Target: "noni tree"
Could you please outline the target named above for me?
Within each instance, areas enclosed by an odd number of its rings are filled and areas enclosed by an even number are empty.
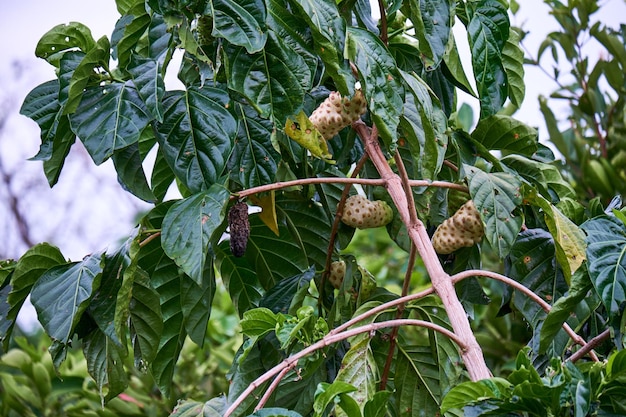
[[[124,243],[70,263],[57,248],[44,242],[0,266],[1,338],[8,345],[18,312],[29,295],[51,344],[49,350],[55,367],[61,366],[72,343],[79,343],[104,403],[124,392],[129,383],[125,366],[133,357],[135,367],[148,373],[164,397],[172,397],[172,383],[185,339],[202,346],[207,337],[215,294],[224,286],[238,315],[243,341],[232,361],[227,391],[212,397],[180,401],[173,416],[270,416],[571,415],[624,415],[626,358],[622,352],[624,327],[626,216],[617,200],[603,207],[624,186],[603,186],[596,200],[593,179],[583,188],[569,170],[549,148],[539,143],[537,130],[509,115],[524,99],[523,32],[511,26],[506,0],[378,1],[380,19],[374,21],[369,0],[117,0],[120,17],[110,37],[95,38],[80,22],[55,26],[43,36],[34,52],[55,67],[58,77],[33,89],[20,110],[40,125],[42,144],[38,155],[51,186],[56,183],[69,150],[78,139],[97,165],[112,158],[120,184],[137,198],[155,204]],[[608,156],[622,155],[624,68],[623,33],[596,24],[589,30],[615,58],[588,74],[582,57],[573,73],[596,82],[570,88],[573,109],[585,113],[576,135],[564,135],[551,119],[547,125],[563,155],[597,174]],[[480,330],[491,295],[500,302],[500,315],[513,311],[529,326],[529,337],[508,368],[490,368]],[[409,255],[405,275],[381,279],[360,264],[355,229],[386,229],[386,240]],[[550,2],[563,28],[542,49],[577,54],[578,35],[586,30],[596,2],[582,1],[570,6]],[[481,111],[475,125],[456,110],[458,89],[475,97]],[[451,26],[463,25],[470,48],[471,77],[465,73]],[[604,96],[597,81],[604,75],[618,94]],[[166,89],[164,76],[176,72],[182,88]],[[418,286],[411,281],[417,262],[426,274]]]

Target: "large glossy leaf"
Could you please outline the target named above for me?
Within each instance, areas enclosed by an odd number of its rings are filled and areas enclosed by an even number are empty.
[[[443,163],[446,151],[448,139],[446,133],[447,126],[446,117],[441,108],[437,99],[423,80],[417,76],[403,72],[402,75],[407,87],[406,101],[401,119],[401,127],[406,136],[416,168],[415,178],[424,179],[435,179]]]
[[[378,128],[380,135],[386,142],[388,146],[394,146],[397,139],[397,129],[402,111],[404,99],[404,87],[394,59],[385,46],[374,34],[365,30],[351,27],[348,31],[347,44],[347,55],[357,68],[361,77],[360,82],[366,98],[372,119]]]
[[[164,122],[156,124],[156,133],[163,155],[177,177],[191,192],[196,193],[206,189],[217,181],[222,175],[231,152],[237,132],[237,121],[226,109],[230,100],[225,91],[207,87],[203,88],[191,87],[185,91],[174,91],[167,94],[164,100]]]
[[[272,139],[274,127],[270,121],[262,119],[251,112],[246,112],[242,107],[240,117],[240,121],[236,144],[228,164],[232,177],[245,188],[249,188],[274,182],[280,159],[280,155],[273,146]]]
[[[204,267],[202,283],[199,284],[185,275],[181,281],[181,302],[185,323],[185,329],[191,340],[199,346],[203,346],[212,307],[212,304],[216,289],[215,272],[213,261],[213,254],[209,253],[207,257]]]
[[[270,32],[265,48],[256,54],[250,54],[242,47],[228,49],[227,71],[229,78],[229,87],[247,99],[249,104],[255,107],[262,117],[275,119],[279,125],[283,125],[288,117],[299,112],[302,108],[305,95],[311,88],[313,74],[305,56],[300,55],[301,51],[281,41],[274,32]]]
[[[134,52],[137,48],[141,38],[145,35],[146,31],[151,23],[151,18],[146,10],[145,3],[140,3],[135,5],[124,15],[120,18],[116,24],[116,30],[119,34],[119,39],[112,38],[112,44],[114,53],[117,58],[120,68],[127,68],[130,64],[132,67],[131,58]]]
[[[245,311],[257,307],[264,292],[253,268],[245,257],[236,257],[229,252],[229,242],[222,242],[216,249],[216,266],[229,293],[232,301],[241,318]]]
[[[576,199],[576,194],[570,183],[564,180],[559,170],[556,166],[530,159],[521,155],[511,154],[501,159],[503,164],[515,170],[521,176],[539,191],[540,194],[551,202],[555,203],[564,198]]]
[[[436,363],[433,359],[432,350],[428,347],[404,347],[400,346],[396,355],[394,382],[395,390],[393,395],[396,399],[397,408],[401,417],[412,417],[423,413],[427,415],[436,415],[439,409],[439,404],[441,396],[439,386],[439,370]]]
[[[129,313],[131,332],[134,335],[133,342],[136,358],[141,358],[141,367],[144,367],[153,361],[158,351],[160,341],[164,326],[164,322],[161,307],[159,293],[151,286],[149,277],[143,269],[137,268],[133,278],[132,289],[132,296],[129,306]]]
[[[84,144],[94,162],[99,165],[111,156],[113,152],[128,146],[138,141],[142,131],[152,118],[147,112],[145,105],[139,96],[137,90],[128,83],[112,83],[106,85],[89,88],[84,93],[82,100],[75,113],[70,115],[72,129],[78,136]]]
[[[209,2],[211,9],[211,14],[214,22],[212,36],[225,38],[231,44],[245,47],[247,52],[251,54],[258,52],[263,48],[267,39],[267,34],[265,25],[266,15],[266,11],[264,1],[260,0],[212,0]]]
[[[346,39],[346,24],[338,9],[335,0],[292,0],[289,2],[296,7],[299,13],[299,17],[305,21],[312,31],[315,45],[315,51],[321,58],[325,65],[325,69],[333,80],[339,92],[343,95],[352,95],[354,81],[348,61],[344,57],[344,51]]]
[[[586,234],[588,268],[590,277],[595,289],[612,319],[617,319],[621,318],[620,308],[626,296],[626,252],[626,226],[617,217],[607,216],[600,216],[587,221],[581,225]]]
[[[269,290],[261,300],[258,306],[267,308],[276,313],[290,314],[294,314],[296,309],[302,303],[302,293],[308,293],[311,280],[315,277],[316,272],[314,268],[310,268],[304,273],[287,278],[281,281],[275,286]]]
[[[206,191],[194,195],[186,199],[176,202],[168,211],[163,221],[162,233],[163,247],[166,254],[175,261],[177,265],[199,285],[203,287],[204,272],[210,240],[225,218],[225,210],[230,196],[228,190],[222,186],[214,184]]]
[[[64,114],[70,114],[76,111],[80,102],[82,99],[86,88],[93,79],[96,78],[98,68],[104,69],[108,68],[110,56],[110,43],[107,37],[105,36],[98,40],[95,46],[85,54],[79,65],[74,69],[68,88],[68,96],[63,109]]]
[[[520,191],[521,181],[513,175],[505,173],[487,173],[469,165],[463,165],[463,171],[467,178],[470,194],[485,226],[485,236],[500,258],[504,258],[508,253],[520,230],[523,223],[523,219],[518,208],[522,204],[522,199]]]
[[[42,84],[33,89],[24,100],[20,113],[30,118],[38,124],[41,131],[40,136],[42,142],[38,154],[31,159],[44,161],[44,170],[50,186],[54,186],[57,182],[66,157],[75,139],[75,135],[70,128],[69,118],[63,114],[61,104],[58,99],[59,93],[59,80],[53,80]]]
[[[521,37],[517,31],[511,28],[509,34],[509,36],[502,51],[502,63],[507,76],[508,96],[512,104],[520,108],[525,95],[524,70],[524,53],[520,46]]]
[[[127,147],[115,152],[112,157],[118,177],[119,183],[128,191],[137,197],[147,202],[154,202],[155,197],[147,181],[143,166],[138,143],[134,143]]]
[[[561,270],[555,262],[555,251],[554,242],[551,235],[543,229],[529,229],[520,233],[518,238],[511,250],[505,273],[531,290],[545,300],[552,302],[560,298],[567,291],[568,287]],[[516,293],[514,299],[515,306],[524,316],[527,321],[534,327],[547,315],[538,304],[524,295]]]
[[[144,102],[151,116],[156,120],[161,123],[163,122],[164,112],[162,103],[165,93],[165,88],[164,81],[161,75],[158,60],[151,58],[144,58],[137,55],[132,55],[129,65],[127,69],[133,79],[134,83],[139,95]]]
[[[45,59],[51,64],[57,67],[59,66],[59,61],[64,52],[70,50],[79,50],[86,53],[92,49],[96,43],[88,27],[78,22],[71,22],[68,24],[61,24],[54,27],[44,34],[39,41],[36,47],[35,52],[36,56]]]
[[[10,286],[7,287],[10,291],[7,296],[8,310],[6,316],[3,316],[7,324],[6,332],[1,335],[0,339],[4,342],[8,343],[17,316],[36,281],[49,269],[66,262],[59,249],[46,243],[42,243],[34,246],[24,253],[14,267],[10,276]],[[2,283],[0,279],[0,287]]]
[[[474,382],[465,382],[453,387],[445,397],[441,405],[441,413],[444,413],[451,409],[463,409],[465,405],[481,400],[481,399],[494,398],[504,399],[510,397],[510,391],[511,383],[502,378],[492,378]]]
[[[370,338],[364,337],[357,342],[352,344],[342,361],[342,366],[335,380],[345,382],[355,387],[357,390],[348,394],[355,399],[362,411],[366,402],[373,398],[376,391],[376,384],[378,380],[378,369],[370,347]]]
[[[501,109],[508,95],[507,82],[507,76],[502,61],[501,53],[509,34],[509,21],[506,8],[503,4],[496,0],[489,0],[478,3],[470,3],[471,10],[471,18],[467,26],[468,35],[471,51],[474,73],[481,105],[481,118],[495,114]]]
[[[471,134],[472,139],[477,141],[490,150],[500,150],[509,151],[522,154],[527,156],[531,156],[538,150],[538,137],[537,130],[509,116],[503,115],[493,115],[480,120],[475,129]]]
[[[589,304],[589,292],[592,288],[592,284],[589,278],[586,268],[581,268],[572,276],[569,290],[566,295],[556,300],[546,318],[541,328],[540,337],[539,353],[543,353],[552,342],[558,332],[563,331],[562,326],[567,320],[571,326],[576,327],[572,320],[568,320],[574,315],[576,315],[577,321],[582,323],[587,317],[578,315],[580,309],[578,307],[582,304]]]
[[[413,0],[409,1],[411,13],[410,17],[415,29],[416,37],[419,39],[420,49],[426,72],[435,69],[440,63],[443,58],[450,35],[452,21],[451,14],[451,6],[448,0]]]
[[[128,379],[124,365],[124,360],[125,352],[111,340],[101,330],[97,329],[89,335],[83,339],[83,351],[87,362],[87,366],[89,373],[95,381],[103,404],[105,400],[111,399],[121,393],[128,386]]]
[[[99,286],[102,269],[100,255],[90,255],[82,261],[56,266],[46,271],[34,285],[31,294],[31,301],[36,308],[39,320],[49,336],[60,343],[67,344],[71,338],[75,327],[87,306],[90,299]]]
[[[176,264],[165,255],[161,246],[161,240],[157,238],[142,247],[139,253],[138,265],[149,274],[151,286],[159,293],[163,327],[154,361],[149,364],[151,372],[158,387],[165,396],[169,396],[174,373],[174,369],[182,348],[183,343],[187,334],[185,330],[181,296],[181,284],[182,274]],[[156,224],[163,214],[159,212],[156,219]]]

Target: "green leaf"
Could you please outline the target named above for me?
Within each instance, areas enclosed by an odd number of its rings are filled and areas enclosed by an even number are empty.
[[[346,39],[346,23],[339,12],[335,0],[291,0],[290,2],[298,9],[300,18],[306,22],[312,32],[315,46],[315,53],[319,55],[324,63],[325,69],[333,80],[338,91],[343,95],[352,96],[354,80],[348,61],[344,57],[344,51]]]
[[[519,179],[507,173],[486,173],[478,168],[463,164],[463,170],[468,182],[470,194],[485,226],[485,236],[497,254],[502,259],[507,255],[517,236],[523,223],[523,219],[518,208],[522,202],[520,191],[521,183]]]
[[[328,408],[336,402],[335,398],[344,394],[348,394],[356,391],[356,387],[343,381],[335,380],[332,384],[326,383],[320,383],[316,391],[313,409],[315,413],[313,417],[317,417],[325,415]]]
[[[370,32],[362,29],[350,27],[348,31],[347,42],[347,55],[357,68],[359,72],[361,85],[368,104],[368,108],[381,136],[390,147],[394,147],[397,140],[397,129],[402,112],[404,99],[404,87],[394,59],[380,39]]]
[[[162,317],[163,329],[154,361],[149,365],[156,384],[165,397],[169,397],[176,363],[180,354],[186,334],[182,309],[181,286],[182,273],[173,261],[165,255],[161,246],[161,240],[157,238],[140,248],[138,265],[149,274],[151,286],[158,292],[160,299],[160,305]],[[162,208],[157,205],[157,222],[154,226],[158,225],[158,219],[162,214]]]
[[[56,266],[46,271],[33,286],[31,293],[31,300],[37,311],[39,320],[49,336],[60,343],[67,344],[71,338],[75,327],[87,306],[90,299],[99,286],[102,269],[101,264],[101,255],[90,255],[82,261]]]
[[[267,407],[269,408],[264,408],[256,411],[247,417],[302,417],[302,415],[294,411],[286,410],[288,409],[279,408]]]
[[[67,100],[64,104],[63,113],[68,114],[74,113],[77,109],[83,97],[86,88],[92,80],[97,77],[96,68],[102,68],[107,69],[110,57],[110,43],[107,37],[104,36],[99,39],[94,47],[85,54],[80,63],[75,69],[72,74],[69,84]]]
[[[507,78],[508,96],[514,106],[520,108],[524,99],[525,94],[524,71],[524,53],[520,46],[521,36],[515,29],[510,28],[508,38],[502,50],[502,62]]]
[[[44,34],[37,44],[35,51],[36,56],[44,59],[57,68],[59,67],[59,62],[64,52],[70,50],[79,50],[86,53],[95,47],[96,43],[88,27],[78,22],[71,22],[68,24],[61,24],[54,27]]]
[[[35,160],[43,160],[45,174],[51,187],[55,185],[58,179],[66,157],[76,137],[70,128],[69,118],[63,114],[61,105],[58,99],[59,93],[59,80],[52,80],[35,87],[25,98],[19,113],[32,119],[39,125],[41,132],[41,146],[37,155],[30,159]]]
[[[241,113],[238,133],[232,156],[228,162],[228,167],[232,176],[245,189],[272,183],[275,179],[276,174],[281,157],[274,147],[272,141],[274,127],[272,123],[259,117],[255,114],[240,107]]]
[[[528,156],[532,156],[538,149],[538,137],[537,130],[509,116],[503,115],[493,115],[482,119],[478,123],[475,129],[471,134],[472,139],[480,143],[489,150],[500,150],[509,151],[522,154]]]
[[[95,163],[99,165],[111,156],[115,151],[126,147],[138,141],[142,131],[147,125],[151,119],[136,89],[127,83],[114,83],[101,86],[93,87],[86,90],[76,112],[70,115],[71,128],[81,140]]]
[[[6,318],[10,320],[15,320],[23,304],[30,293],[34,285],[47,270],[66,262],[60,250],[54,246],[46,243],[42,243],[34,246],[28,250],[23,254],[15,265],[10,280],[11,291],[8,295],[7,301],[11,307]]]
[[[626,227],[621,221],[614,217],[604,215],[589,220],[581,225],[586,234],[588,268],[592,283],[608,312],[611,319],[621,318],[620,307],[626,297],[626,251]]]
[[[419,411],[429,415],[434,415],[438,412],[441,393],[439,378],[439,370],[430,348],[416,346],[412,347],[400,346],[396,355],[394,381],[395,390],[393,394],[396,400],[397,407],[400,416],[405,417],[412,416]]]
[[[162,201],[165,197],[166,194],[172,183],[176,178],[174,173],[167,162],[161,149],[159,146],[156,156],[151,177],[151,185],[152,191],[157,201]]]
[[[140,357],[144,364],[151,363],[154,359],[158,351],[159,345],[164,328],[164,321],[161,309],[159,294],[151,285],[148,274],[138,267],[132,283],[132,296],[129,306],[129,313],[131,330],[134,335],[134,342],[135,356]]]
[[[244,47],[249,54],[253,54],[262,50],[267,39],[267,33],[265,25],[266,15],[266,10],[264,1],[260,0],[211,0],[209,3],[214,24],[212,32],[212,36],[225,38],[231,44]]]
[[[455,38],[451,35],[449,39],[446,51],[443,58],[444,70],[449,75],[448,77],[452,79],[455,85],[473,97],[477,97],[477,96],[472,85],[468,79],[463,66],[461,58],[458,51]]]
[[[372,399],[366,403],[363,414],[364,416],[373,417],[385,417],[387,410],[387,405],[390,397],[392,393],[388,391],[377,391]]]
[[[312,267],[303,273],[285,279],[281,281],[269,290],[261,300],[258,306],[268,308],[277,313],[280,312],[284,314],[295,314],[296,307],[299,307],[303,299],[302,293],[308,294],[310,283],[316,275],[315,269]]]
[[[128,379],[124,365],[124,360],[125,352],[104,334],[101,330],[97,329],[83,339],[83,351],[87,362],[87,366],[89,373],[96,382],[103,406],[106,400],[112,399],[122,392],[128,385]]]
[[[253,381],[266,371],[264,366],[271,366],[275,364],[269,348],[263,352],[260,347],[254,345],[244,359],[239,361],[242,349],[240,349],[233,363],[230,374],[231,376],[231,382],[227,396],[227,403],[230,404],[236,400],[243,391],[247,389]],[[263,383],[254,392],[245,399],[234,416],[241,416],[245,415],[245,410],[249,409],[256,402],[255,397],[261,395],[268,383]]]
[[[376,384],[378,380],[378,369],[371,350],[369,338],[363,337],[357,342],[352,344],[351,347],[342,360],[342,365],[335,380],[344,382],[355,387],[357,390],[349,394],[357,403],[362,411],[366,402],[372,399],[376,391]]]
[[[512,385],[505,379],[497,377],[473,382],[471,381],[465,382],[453,387],[444,398],[441,405],[441,414],[445,413],[452,409],[462,409],[466,405],[489,398],[504,399],[509,399]]]
[[[415,33],[419,41],[420,49],[426,72],[435,69],[440,63],[443,58],[450,35],[452,22],[451,9],[452,8],[448,0],[441,1],[435,0],[410,0],[411,19],[415,28]]]
[[[204,411],[205,404],[204,403],[191,400],[180,400],[170,415],[170,417],[201,417],[205,416]],[[223,414],[217,414],[221,416]]]
[[[113,51],[117,59],[120,68],[128,69],[129,66],[135,66],[132,62],[133,56],[141,39],[145,34],[151,23],[151,18],[146,9],[144,2],[135,5],[124,15],[120,18],[116,24],[116,29],[122,33],[119,39],[112,40]]]
[[[530,159],[521,155],[511,154],[501,159],[501,162],[514,170],[534,187],[538,190],[540,194],[548,200],[555,203],[562,199],[577,199],[576,194],[570,183],[563,179],[560,171],[556,166]]]
[[[567,294],[557,299],[547,316],[541,328],[539,351],[541,353],[545,352],[549,345],[553,340],[558,332],[562,330],[562,326],[570,316],[576,312],[576,307],[580,305],[588,296],[588,292],[592,287],[586,268],[581,268],[573,274],[569,290]],[[578,321],[583,322],[582,318]]]
[[[164,81],[161,75],[159,65],[156,59],[146,58],[133,54],[131,57],[130,64],[127,70],[130,74],[137,89],[139,95],[144,102],[151,116],[161,124],[164,116],[163,104],[163,100],[165,93],[165,88]]]
[[[542,209],[544,213],[546,223],[556,243],[556,257],[565,274],[565,277],[568,282],[571,276],[581,265],[586,258],[586,250],[585,239],[583,231],[563,214],[558,208],[539,196],[533,197],[527,196],[526,198]]]
[[[137,197],[147,202],[154,202],[155,197],[147,181],[143,167],[138,143],[134,143],[129,146],[115,152],[112,157],[116,171],[118,176],[118,180],[123,187]]]
[[[489,0],[478,3],[468,3],[472,8],[471,18],[467,26],[468,37],[471,51],[473,68],[481,106],[481,118],[496,114],[502,107],[508,95],[507,82],[507,75],[503,65],[501,53],[509,34],[509,22],[506,7],[500,2],[496,0]]]
[[[210,240],[225,218],[225,210],[230,196],[228,190],[220,185],[214,184],[206,191],[194,195],[186,199],[176,202],[168,211],[163,221],[162,236],[164,252],[175,261],[177,265],[199,285],[204,288],[203,280],[206,261]]]
[[[305,56],[301,55],[301,51],[293,47],[288,43],[283,43],[274,32],[270,31],[268,40],[264,49],[256,54],[249,54],[243,47],[233,47],[226,49],[229,59],[226,66],[229,79],[229,88],[246,98],[249,104],[253,106],[263,118],[274,118],[279,125],[283,125],[288,117],[299,112],[302,108],[305,95],[311,88],[313,74]]]
[[[447,137],[446,133],[447,126],[446,117],[441,108],[437,99],[434,94],[422,79],[414,75],[401,72],[407,87],[407,92],[403,115],[401,117],[400,125],[407,138],[413,159],[417,169],[415,178],[430,179],[435,179],[443,163],[447,146]]]
[[[275,330],[277,323],[276,315],[270,310],[266,308],[256,308],[247,311],[243,314],[243,318],[240,323],[244,334],[250,337],[260,338],[266,334]]]
[[[181,297],[182,309],[185,321],[185,329],[191,340],[198,345],[202,347],[204,343],[204,338],[207,331],[207,327],[211,312],[212,304],[216,289],[215,273],[212,254],[208,254],[205,262],[202,281],[200,285],[187,277],[183,277],[181,284]]]
[[[216,266],[229,293],[232,301],[240,317],[248,310],[257,307],[263,294],[263,289],[253,268],[245,257],[236,257],[230,254],[229,246],[229,242],[224,241],[216,248]]]
[[[191,87],[184,91],[167,92],[164,101],[164,122],[156,124],[156,133],[163,155],[178,179],[193,193],[197,193],[217,182],[222,175],[234,144],[237,132],[237,121],[226,109],[230,101],[228,95],[222,90],[207,87],[203,88]]]

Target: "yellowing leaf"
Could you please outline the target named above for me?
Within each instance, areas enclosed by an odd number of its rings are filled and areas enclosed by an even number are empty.
[[[267,194],[262,196],[250,196],[250,199],[253,204],[260,207],[262,210],[259,214],[260,218],[266,226],[278,236],[279,236],[279,231],[277,223],[277,219],[275,205],[275,194],[274,189]]]
[[[323,160],[328,163],[334,164],[336,162],[332,160],[332,156],[329,152],[326,140],[309,119],[302,110],[295,118],[295,122],[288,118],[285,125],[285,133],[292,139],[305,148],[310,151],[312,155]]]

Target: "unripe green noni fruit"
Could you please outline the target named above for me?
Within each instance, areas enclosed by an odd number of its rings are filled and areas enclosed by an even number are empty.
[[[342,97],[340,93],[336,92],[331,92],[329,96],[319,106],[311,115],[309,118],[315,127],[322,135],[327,140],[335,136],[340,130],[358,120],[361,115],[365,113],[367,107],[365,99],[361,90],[356,90],[352,100],[346,97]]]
[[[484,234],[484,228],[479,214],[472,200],[470,200],[461,206],[453,216],[445,220],[436,230],[432,238],[432,242],[436,252],[440,254],[449,254],[463,247],[471,247],[480,241]]]
[[[371,201],[360,195],[353,195],[346,200],[341,219],[347,225],[360,229],[374,228],[384,226],[393,220],[393,212],[390,206],[385,202],[381,200]]]

